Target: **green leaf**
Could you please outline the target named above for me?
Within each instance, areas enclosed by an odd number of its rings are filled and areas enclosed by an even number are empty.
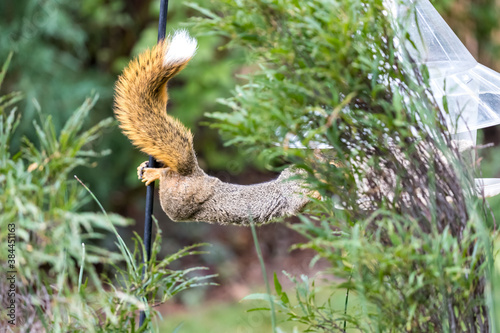
[[[275,271],[274,273],[274,280],[275,290],[278,296],[281,296],[282,292],[282,287],[277,277],[277,275]]]
[[[270,311],[270,308],[265,307],[262,307],[258,308],[253,308],[246,311],[247,312],[263,311]]]

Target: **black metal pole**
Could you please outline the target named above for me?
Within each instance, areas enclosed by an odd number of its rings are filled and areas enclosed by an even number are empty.
[[[144,244],[146,251],[146,258],[143,258],[144,265],[143,272],[144,276],[147,266],[147,262],[150,260],[151,254],[152,226],[152,216],[153,210],[154,196],[155,182],[154,182],[147,186],[146,201],[145,214],[144,237]],[[168,8],[168,0],[161,0],[160,5],[159,21],[158,32],[158,42],[164,39],[166,34],[166,28]],[[149,167],[153,168],[157,168],[157,163],[153,156],[149,156]],[[143,325],[146,315],[144,311],[140,311],[140,317],[139,328]]]

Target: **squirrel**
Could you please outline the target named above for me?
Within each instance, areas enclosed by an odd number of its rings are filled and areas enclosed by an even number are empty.
[[[144,52],[130,62],[118,79],[115,88],[114,112],[124,134],[144,152],[152,156],[162,164],[162,168],[150,168],[147,161],[138,166],[138,178],[147,185],[159,179],[159,190],[161,207],[172,221],[199,221],[213,223],[247,225],[251,223],[261,224],[269,222],[275,218],[293,215],[301,211],[310,200],[309,195],[319,197],[304,187],[304,182],[296,177],[301,171],[287,168],[273,181],[252,185],[240,185],[223,182],[217,178],[207,175],[199,166],[193,146],[193,134],[179,121],[166,113],[168,97],[167,88],[168,81],[185,67],[197,51],[197,41],[184,30],[178,30],[173,36],[161,41],[151,49]]]

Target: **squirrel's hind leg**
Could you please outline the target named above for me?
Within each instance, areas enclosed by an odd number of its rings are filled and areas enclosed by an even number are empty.
[[[149,162],[145,161],[138,166],[137,171],[138,179],[145,183],[146,186],[150,185],[150,184],[156,180],[159,180],[161,174],[164,169],[170,169],[168,168],[149,168]]]

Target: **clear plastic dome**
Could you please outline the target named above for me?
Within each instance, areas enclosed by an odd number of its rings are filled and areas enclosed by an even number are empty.
[[[500,74],[478,63],[441,16],[428,0],[408,0],[396,7],[399,21],[408,32],[415,46],[409,48],[412,57],[421,63],[425,63],[429,69],[431,89],[435,98],[441,109],[443,109],[442,97],[446,94],[448,103],[449,115],[447,125],[457,140],[470,142],[471,147],[476,144],[477,129],[488,127],[500,124]],[[476,179],[476,184],[485,196],[493,196],[500,193],[500,179],[489,178],[491,179]],[[415,6],[415,15],[409,15],[411,6]]]
[[[442,103],[442,97],[446,92],[450,116],[448,127],[454,132],[458,133],[471,131],[500,124],[500,74],[478,63],[428,0],[410,0],[398,7],[398,17],[409,18],[408,9],[415,5],[416,15],[401,22],[407,23],[404,27],[409,33],[416,47],[409,48],[412,56],[418,61],[428,66],[431,82],[431,87],[438,103]]]

